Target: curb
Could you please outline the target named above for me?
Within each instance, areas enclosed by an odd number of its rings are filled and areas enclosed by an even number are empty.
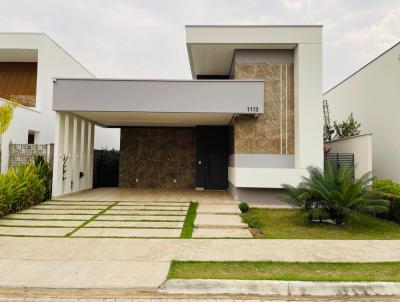
[[[225,280],[203,279],[172,279],[165,282],[160,288],[160,292],[171,294],[232,294],[255,295],[262,295],[299,296],[383,296],[400,295],[400,282],[322,282],[288,281],[260,280]]]

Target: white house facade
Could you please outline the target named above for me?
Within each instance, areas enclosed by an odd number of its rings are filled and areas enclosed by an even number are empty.
[[[37,33],[0,33],[0,102],[6,102],[11,99],[20,104],[14,111],[14,116],[10,126],[6,133],[1,136],[1,168],[2,174],[8,170],[9,148],[9,143],[20,144],[49,144],[54,142],[55,113],[52,109],[53,77],[95,77],[91,73],[45,34]]]
[[[361,123],[362,133],[367,134],[372,132],[372,168],[373,174],[380,178],[387,178],[395,181],[400,182],[400,141],[397,136],[400,130],[400,123],[398,119],[398,113],[400,110],[400,42],[395,45],[347,78],[343,81],[326,92],[324,96],[330,105],[331,119],[341,121],[346,119],[351,112],[353,111],[355,119]]]
[[[236,199],[251,200],[265,197],[273,190],[281,188],[283,182],[295,185],[306,175],[308,165],[323,167],[322,110],[322,26],[186,26],[186,43],[193,80],[138,80],[98,79],[58,77],[54,83],[53,108],[56,112],[56,132],[53,183],[53,195],[56,196],[91,188],[92,184],[94,126],[121,128],[119,187],[215,190],[228,190]]]

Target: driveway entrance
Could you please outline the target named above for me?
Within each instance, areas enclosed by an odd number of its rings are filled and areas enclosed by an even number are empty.
[[[103,238],[107,237],[120,238],[179,238],[182,230],[183,224],[188,208],[189,202],[166,202],[110,201],[49,201],[18,213],[7,216],[0,220],[0,235],[4,236],[77,237]]]
[[[210,226],[213,227],[212,222],[220,222],[222,218],[210,214],[221,211],[233,210],[232,215],[224,216],[225,220],[231,218],[243,229],[238,212],[237,203],[225,192],[200,192],[192,190],[183,190],[175,191],[155,189],[100,188],[65,196],[55,200],[48,201],[17,213],[3,217],[0,221],[0,236],[54,237],[113,238],[179,238],[181,234],[186,215],[191,201],[195,201],[200,204],[199,211],[205,211],[204,215],[199,213],[196,222],[196,228],[207,227],[206,237],[213,236],[220,237],[219,233],[208,235]],[[196,229],[195,237],[204,237],[204,232]],[[233,235],[237,237],[243,237],[237,235],[237,230]],[[226,237],[226,231],[220,236]],[[232,219],[230,219],[228,226],[232,223]]]

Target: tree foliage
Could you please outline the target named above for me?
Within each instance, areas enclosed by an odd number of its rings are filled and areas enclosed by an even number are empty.
[[[13,112],[17,105],[17,103],[13,102],[4,102],[0,107],[0,134],[4,134],[7,130],[8,129],[13,117]]]
[[[354,119],[353,113],[351,113],[347,119],[346,121],[341,121],[343,122],[337,123],[335,120],[334,124],[334,128],[336,133],[334,138],[343,138],[347,137],[356,136],[360,134],[361,132],[361,124]]]

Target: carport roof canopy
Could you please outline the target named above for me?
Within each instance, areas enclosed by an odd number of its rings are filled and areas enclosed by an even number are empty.
[[[177,126],[184,127],[200,125],[228,125],[234,114],[252,114],[264,111],[264,81],[254,80],[249,81],[189,80],[121,80],[99,79],[55,79],[54,85],[53,110],[61,112],[70,112],[90,120],[105,127],[144,126]]]

